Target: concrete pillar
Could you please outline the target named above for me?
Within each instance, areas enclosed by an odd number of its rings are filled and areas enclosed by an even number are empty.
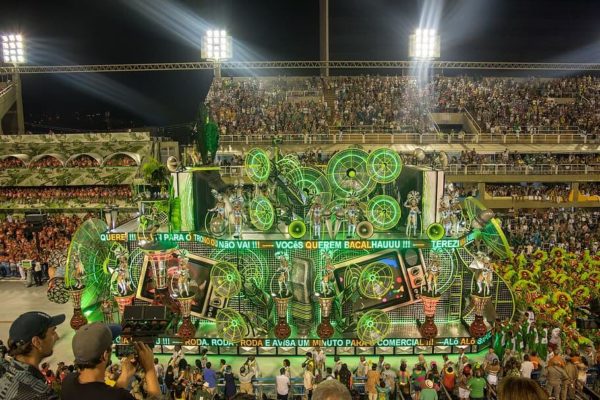
[[[12,75],[15,83],[16,95],[17,126],[18,128],[17,133],[21,135],[25,133],[24,124],[23,100],[22,97],[22,86],[20,76],[18,72],[16,72]]]
[[[329,60],[329,0],[319,0],[320,6],[320,61],[328,62]],[[325,77],[329,77],[329,66],[321,68],[321,76]]]

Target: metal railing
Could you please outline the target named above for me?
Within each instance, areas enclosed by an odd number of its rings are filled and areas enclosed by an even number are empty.
[[[557,165],[547,164],[522,165],[504,164],[470,164],[466,165],[460,164],[450,164],[446,169],[447,175],[559,175],[582,174],[586,175],[591,174],[600,174],[600,164],[593,164],[589,165],[581,164],[561,164]]]
[[[464,111],[466,116],[475,127],[477,131],[477,133],[481,133],[481,131],[482,131],[480,126],[476,119],[475,119],[469,110],[465,108]]]
[[[9,84],[0,90],[0,97],[14,88],[14,83],[9,83]]]
[[[486,133],[479,134],[463,133],[418,133],[389,127],[371,126],[343,127],[340,133],[340,128],[329,128],[328,133],[305,134],[282,132],[277,135],[283,139],[283,144],[293,145],[298,144],[380,144],[384,145],[403,144],[425,145],[430,144],[499,144],[503,145],[514,144],[586,144],[594,142],[586,135],[578,133],[568,132],[558,133],[514,134]],[[220,144],[251,145],[272,144],[274,134],[263,134],[242,133],[220,135]]]
[[[466,165],[458,164],[449,164],[445,170],[446,174],[451,175],[559,175],[582,174],[586,175],[593,174],[600,174],[600,164],[585,165],[583,164],[563,164],[559,165],[543,164],[538,164],[526,166],[522,166],[509,164],[470,164]],[[234,166],[221,166],[221,175],[229,177],[244,177],[246,168],[242,165]]]
[[[579,134],[580,130],[578,126],[564,126],[560,127],[542,126],[531,126],[523,125],[519,130],[519,135],[524,134],[528,135],[543,134]],[[502,133],[513,134],[517,134],[514,127],[506,126],[496,126],[495,129]]]

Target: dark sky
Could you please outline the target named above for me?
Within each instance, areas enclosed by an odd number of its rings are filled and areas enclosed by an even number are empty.
[[[234,38],[234,60],[316,60],[319,56],[318,0],[198,0],[164,1],[151,0],[57,1],[4,0],[0,17],[0,31],[20,31],[26,36],[28,63],[35,65],[198,61],[201,32],[213,25],[224,26]],[[330,0],[330,56],[332,60],[406,60],[408,36],[422,21],[440,26],[442,60],[600,62],[600,0],[350,0]],[[187,72],[116,73],[106,74],[32,75],[23,76],[25,113],[110,111],[114,115],[128,116],[147,124],[171,124],[191,120],[198,105],[205,97],[213,73],[209,71]]]

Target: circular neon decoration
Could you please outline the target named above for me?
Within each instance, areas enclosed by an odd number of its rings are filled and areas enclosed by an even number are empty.
[[[307,196],[307,205],[311,204],[313,198],[317,195],[319,195],[321,200],[321,204],[325,205],[331,201],[332,197],[331,193],[332,189],[330,183],[324,173],[314,168],[306,167],[300,167],[287,173],[286,174],[286,178],[291,182]],[[287,203],[287,194],[278,188],[277,190],[278,200],[283,203]]]
[[[499,218],[492,218],[486,225],[482,231],[482,238],[485,244],[498,256],[504,259],[509,257],[510,253],[510,247],[507,239],[501,227]]]
[[[238,294],[242,286],[242,280],[239,272],[234,264],[227,262],[219,262],[213,266],[211,270],[210,277],[211,284],[216,293],[225,298],[230,298]]]
[[[389,230],[397,225],[401,216],[401,208],[397,201],[393,197],[385,195],[379,195],[370,200],[367,205],[367,218],[377,230]]]
[[[262,183],[266,181],[269,177],[271,170],[271,164],[267,153],[262,149],[257,148],[253,148],[247,153],[245,160],[245,169],[246,173],[251,180],[255,183]]]
[[[359,339],[371,345],[375,344],[381,340],[386,338],[391,329],[391,322],[387,314],[380,310],[372,310],[365,313],[359,320],[357,326],[357,335]]]
[[[389,265],[381,262],[375,262],[364,268],[360,275],[358,283],[359,290],[362,296],[372,299],[381,299],[389,292],[393,285],[393,271]]]
[[[234,343],[239,343],[248,333],[248,328],[244,318],[240,313],[230,308],[225,308],[218,311],[216,317],[216,322],[217,328],[223,338]]]
[[[367,170],[367,161],[368,155],[364,150],[358,149],[346,149],[335,154],[330,160],[327,165],[327,176],[331,184],[332,190],[334,195],[340,197],[347,197],[352,196],[359,197],[363,197],[369,194],[375,187],[377,182],[371,178]]]
[[[252,199],[249,205],[249,211],[251,223],[255,226],[258,230],[265,231],[271,228],[274,222],[275,216],[275,212],[273,207],[270,201],[264,196],[257,196]]]
[[[392,150],[387,148],[379,148],[370,153],[367,159],[367,170],[372,179],[373,179],[378,183],[389,183],[397,179],[401,172],[403,164],[402,165],[402,160],[399,154]]]

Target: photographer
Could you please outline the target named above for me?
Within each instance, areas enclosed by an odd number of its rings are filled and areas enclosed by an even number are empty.
[[[116,399],[131,400],[135,398],[125,389],[135,373],[135,367],[130,358],[122,358],[121,363],[121,373],[114,387],[109,386],[104,382],[106,369],[111,357],[113,340],[121,334],[121,328],[116,325],[108,325],[100,323],[93,323],[80,328],[73,337],[72,346],[75,362],[79,372],[68,375],[63,382],[62,393],[62,400],[78,400],[83,398],[87,400],[104,399]],[[161,398],[161,393],[154,367],[152,350],[145,343],[135,342],[134,346],[138,361],[145,373],[145,387],[147,394],[146,398],[153,399]]]

